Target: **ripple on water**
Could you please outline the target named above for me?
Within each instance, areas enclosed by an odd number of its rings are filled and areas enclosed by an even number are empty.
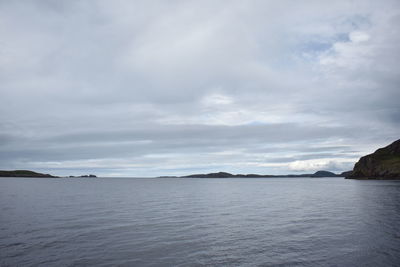
[[[36,179],[0,179],[0,208],[2,212],[0,232],[1,266],[178,266],[379,266],[400,266],[400,225],[400,183],[389,181],[350,181],[342,179],[246,179],[208,179],[104,179],[49,182],[41,179],[39,187]]]

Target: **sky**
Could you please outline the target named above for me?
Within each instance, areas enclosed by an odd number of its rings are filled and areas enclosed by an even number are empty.
[[[339,172],[350,170],[359,158],[400,138],[400,0],[295,1],[291,0],[269,1],[255,0],[151,1],[92,1],[0,0],[0,170],[26,169],[59,175],[79,175],[91,173],[101,176],[140,177],[216,172],[273,174],[310,173],[320,170]]]

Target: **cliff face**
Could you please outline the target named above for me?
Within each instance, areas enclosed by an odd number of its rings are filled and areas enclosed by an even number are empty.
[[[372,154],[362,157],[355,165],[352,173],[345,178],[364,179],[400,179],[400,139],[387,146],[379,149]]]

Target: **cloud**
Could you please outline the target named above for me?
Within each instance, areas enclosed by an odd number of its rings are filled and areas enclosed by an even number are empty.
[[[354,164],[353,159],[327,159],[317,159],[315,160],[309,160],[297,161],[291,162],[288,166],[290,170],[295,171],[299,171],[314,172],[320,170],[329,170],[337,172],[341,172],[341,170],[350,170],[353,165]]]
[[[349,39],[354,43],[359,43],[368,41],[370,38],[370,37],[367,33],[360,31],[354,31],[349,34]]]
[[[400,97],[399,40],[400,4],[396,1],[338,1],[327,4],[316,1],[303,2],[227,1],[133,1],[70,1],[58,2],[33,0],[25,2],[5,1],[0,2],[0,98],[0,169],[19,168],[52,169],[59,174],[69,174],[68,170],[85,171],[94,168],[103,174],[144,175],[183,174],[187,172],[229,170],[240,172],[285,173],[291,171],[321,167],[337,170],[350,167],[358,157],[398,138],[400,109],[397,101]]]
[[[214,106],[218,107],[221,105],[228,105],[233,103],[233,99],[230,97],[225,95],[219,94],[213,94],[205,97],[204,97],[202,101],[203,105],[208,106]]]

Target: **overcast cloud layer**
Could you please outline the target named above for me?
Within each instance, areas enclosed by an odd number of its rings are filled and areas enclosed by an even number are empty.
[[[90,173],[106,176],[142,176],[175,175],[217,171],[274,174],[310,172],[322,169],[339,172],[351,169],[360,156],[386,145],[400,137],[400,2],[396,0],[308,1],[67,1],[11,1],[0,1],[0,169],[28,169],[60,175],[76,175]]]

